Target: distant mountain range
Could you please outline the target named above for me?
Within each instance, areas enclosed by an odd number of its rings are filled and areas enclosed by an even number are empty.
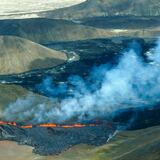
[[[71,21],[63,20],[58,20],[42,18],[35,18],[31,19],[27,19],[7,20],[0,20],[0,35],[11,35],[20,37],[31,40],[32,41],[43,44],[55,41],[70,41],[81,40],[99,38],[104,38],[111,35],[112,34],[108,31],[104,30],[77,24]]]
[[[40,44],[46,44],[54,42],[67,41],[87,40],[90,39],[105,38],[118,36],[145,37],[154,37],[159,32],[160,28],[158,27],[153,28],[151,27],[145,29],[147,30],[143,30],[143,27],[131,28],[130,27],[125,29],[124,27],[119,29],[119,27],[115,28],[113,24],[117,22],[114,22],[109,24],[113,27],[106,27],[105,29],[105,22],[107,25],[107,20],[103,21],[102,27],[100,26],[102,22],[98,24],[98,21],[93,19],[92,22],[84,20],[81,21],[82,24],[75,22],[67,20],[57,19],[37,18],[33,18],[31,19],[26,19],[4,20],[0,20],[0,35],[7,36],[16,36],[27,39]],[[121,24],[126,26],[128,25],[124,23],[130,19],[125,19]],[[156,22],[154,23],[158,23],[160,22]],[[121,26],[119,25],[117,24],[117,26]],[[117,20],[112,20],[115,21]],[[142,25],[144,24],[139,24]]]
[[[80,4],[65,8],[55,10],[41,13],[40,16],[48,17],[52,18],[65,19],[76,19],[89,17],[106,16],[125,16],[129,15],[136,16],[160,16],[160,1],[158,0],[112,0],[88,0]]]

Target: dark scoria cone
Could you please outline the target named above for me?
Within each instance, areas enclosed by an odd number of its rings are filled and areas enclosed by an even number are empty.
[[[88,126],[80,128],[50,128],[36,127],[29,129],[24,129],[13,126],[4,125],[0,126],[0,140],[10,140],[18,142],[20,144],[24,144],[29,145],[34,147],[34,152],[39,154],[41,155],[58,154],[64,151],[72,146],[79,144],[100,145],[105,144],[107,141],[110,135],[114,133],[116,129],[116,127],[111,128],[106,125],[107,124],[101,124],[103,125],[92,126]]]

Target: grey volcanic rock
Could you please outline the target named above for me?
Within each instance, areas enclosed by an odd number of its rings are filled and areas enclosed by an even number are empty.
[[[46,68],[53,67],[60,64],[64,63],[67,59],[65,53],[49,49],[33,42],[21,38],[10,36],[0,36],[0,74],[3,75],[18,73],[25,72],[31,70]]]
[[[52,18],[74,19],[88,17],[103,16],[124,16],[128,15],[141,16],[159,16],[160,14],[160,1],[158,0],[115,0],[117,1],[109,0],[87,0],[87,1],[77,5],[65,8],[59,9],[52,11],[45,12],[39,15]]]
[[[102,124],[98,126],[90,126],[79,128],[62,128],[56,127],[58,128],[53,128],[47,127],[49,128],[36,127],[29,129],[23,129],[18,127],[3,125],[0,126],[0,140],[10,140],[18,142],[21,144],[29,145],[34,147],[34,152],[43,155],[58,154],[78,144],[88,144],[96,146],[99,146],[106,143],[109,137],[109,136],[113,134],[116,128],[116,126],[112,127],[114,128],[109,128],[106,124]]]

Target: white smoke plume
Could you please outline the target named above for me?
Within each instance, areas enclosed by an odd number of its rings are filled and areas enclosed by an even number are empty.
[[[108,64],[102,65],[98,67],[94,67],[89,76],[85,80],[79,76],[75,76],[69,77],[68,82],[70,86],[62,84],[58,86],[54,86],[51,78],[46,79],[38,86],[40,90],[52,96],[53,105],[48,108],[46,103],[40,104],[34,107],[30,107],[33,99],[27,97],[21,100],[18,99],[14,104],[10,104],[8,108],[4,111],[5,118],[11,120],[15,120],[19,119],[24,121],[29,119],[30,116],[30,122],[40,123],[41,122],[61,122],[69,120],[75,118],[82,120],[87,118],[92,119],[101,116],[106,116],[113,112],[123,108],[144,107],[149,107],[154,105],[160,102],[160,40],[159,40],[156,47],[147,52],[150,63],[144,62],[142,58],[139,55],[139,49],[135,50],[139,47],[132,47],[127,51],[125,51],[118,64],[112,68]],[[70,90],[71,85],[72,86],[72,90],[71,94],[67,94],[68,90]],[[57,98],[60,94],[62,98]],[[135,42],[134,45],[138,45]],[[23,108],[23,104],[25,105]]]

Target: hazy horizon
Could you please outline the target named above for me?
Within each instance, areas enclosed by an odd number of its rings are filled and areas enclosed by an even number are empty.
[[[41,1],[39,0],[11,0],[7,1],[5,0],[1,0],[0,3],[0,19],[9,18],[21,18],[21,17],[22,16],[22,18],[34,17],[37,17],[36,13],[38,12],[52,10],[60,8],[67,7],[77,4],[78,4],[85,1],[86,0],[58,0],[60,1],[54,0]]]

